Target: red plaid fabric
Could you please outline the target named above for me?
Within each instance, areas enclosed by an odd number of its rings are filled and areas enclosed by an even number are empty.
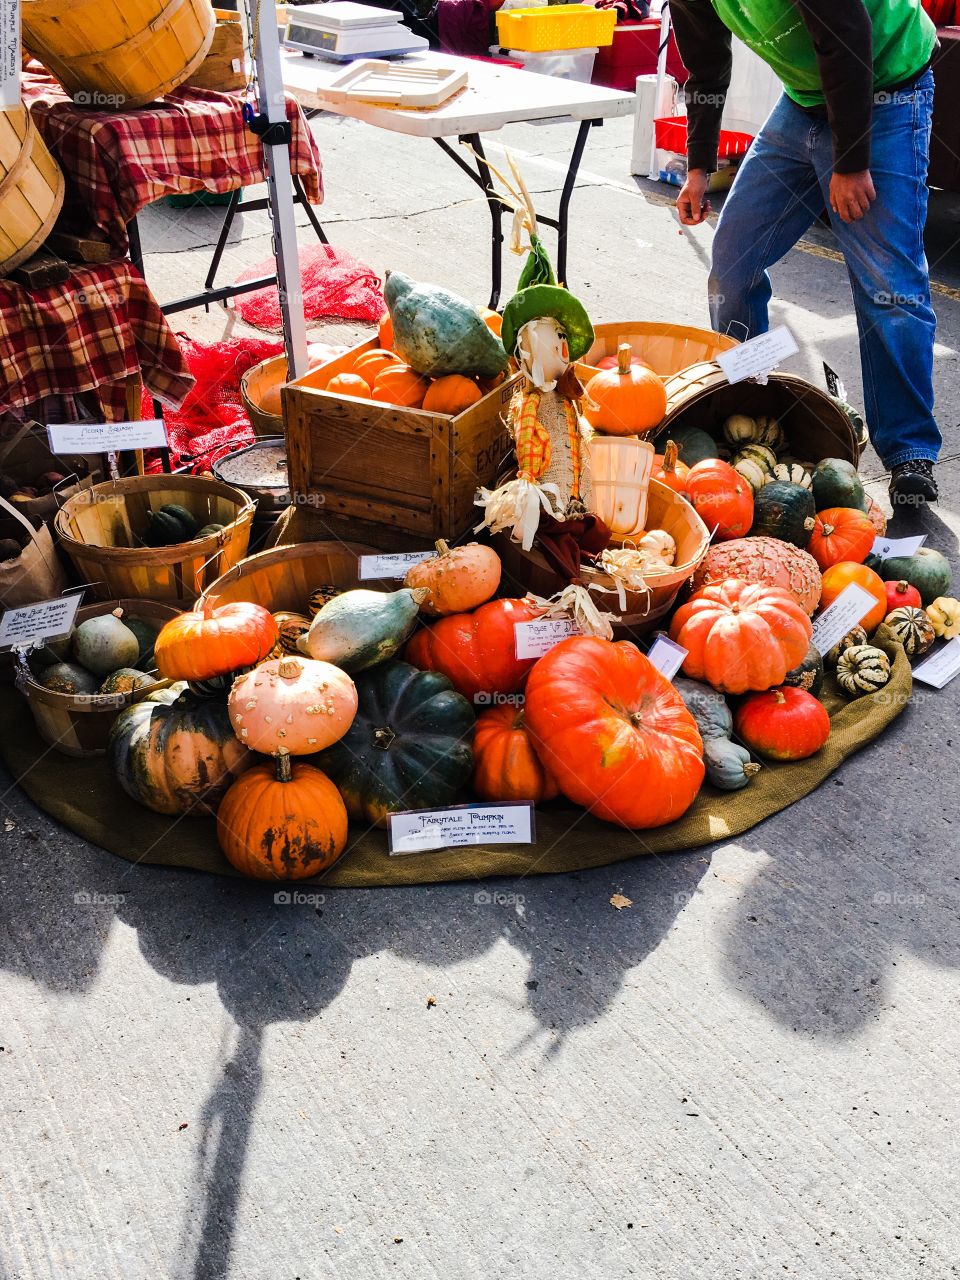
[[[16,410],[56,395],[69,402],[82,393],[93,392],[101,406],[104,421],[125,421],[125,379],[138,373],[156,398],[178,406],[194,383],[176,338],[145,282],[129,262],[121,261],[76,269],[68,282],[30,291],[6,279],[0,280],[0,411]]]
[[[147,205],[168,194],[221,193],[265,181],[262,145],[241,120],[241,96],[183,87],[161,99],[157,106],[122,112],[96,111],[78,108],[49,75],[26,72],[23,77],[23,99],[30,108],[40,134],[61,165],[75,194],[121,255],[128,247],[126,224]],[[321,204],[323,194],[319,151],[299,103],[287,97],[287,115],[292,125],[291,170],[301,177],[307,198],[313,203]]]

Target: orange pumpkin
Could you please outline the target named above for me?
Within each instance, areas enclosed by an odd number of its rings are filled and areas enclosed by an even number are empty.
[[[384,369],[403,364],[402,359],[393,352],[383,349],[375,348],[362,353],[353,363],[351,372],[363,377],[366,382],[372,386],[380,372]]]
[[[428,379],[417,375],[408,365],[398,364],[383,369],[377,376],[372,389],[372,399],[405,407],[420,408],[430,384]]]
[[[525,724],[523,708],[501,705],[489,709],[477,718],[473,742],[474,768],[472,788],[479,797],[486,800],[538,804],[559,795],[559,788],[538,757]]]
[[[392,348],[394,340],[392,321],[388,311],[381,319],[378,326],[378,339],[381,348],[390,350]]]
[[[332,745],[346,733],[354,719],[358,704],[356,687],[348,674],[327,662],[306,658],[284,656],[264,663],[235,679],[228,698],[228,708],[234,731],[242,743],[253,750],[268,754],[311,754]]]
[[[855,508],[835,507],[817,513],[807,549],[814,557],[822,571],[842,561],[862,562],[871,550],[876,534],[875,527],[869,516]]]
[[[495,335],[499,337],[502,331],[502,316],[497,312],[488,308],[481,308],[480,313],[486,325]]]
[[[419,605],[421,612],[433,617],[466,612],[479,606],[494,595],[500,583],[502,567],[499,557],[491,548],[474,543],[452,548],[442,539],[436,542],[437,556],[414,565],[407,571],[404,581],[405,587],[425,589],[428,593]]]
[[[428,388],[422,404],[424,410],[441,414],[455,416],[479,401],[483,394],[475,381],[462,375],[454,374],[435,379]]]
[[[654,479],[659,481],[678,493],[684,493],[686,485],[686,481],[690,468],[678,459],[678,447],[674,441],[668,440],[665,446],[663,455],[655,455],[655,468],[652,474]]]
[[[371,387],[364,378],[354,373],[341,373],[333,377],[327,382],[325,390],[334,394],[349,396],[356,398],[370,398]]]
[[[676,611],[670,627],[670,637],[688,651],[682,668],[688,677],[705,680],[720,692],[738,694],[752,690],[761,691],[782,684],[787,674],[805,659],[813,630],[808,615],[792,593],[774,586],[750,584],[736,578],[703,587]]]
[[[271,652],[278,640],[277,624],[270,612],[258,604],[237,602],[216,608],[208,604],[198,609],[182,613],[165,624],[155,641],[154,660],[160,675],[171,680],[201,681],[228,674],[259,662]]]
[[[667,400],[665,389],[659,377],[648,369],[631,364],[631,352],[628,344],[621,344],[618,350],[618,364],[616,369],[599,371],[587,384],[584,403],[584,413],[591,425],[604,432],[614,435],[634,435],[648,431],[659,424],[666,410]]]
[[[887,610],[887,600],[885,584],[878,574],[863,564],[851,561],[844,561],[832,566],[823,573],[820,606],[824,610],[831,604],[851,582],[861,587],[872,595],[878,603],[862,620],[860,624],[869,634],[884,620]]]
[[[292,765],[288,753],[282,752],[275,762],[264,762],[248,770],[230,787],[220,805],[217,818],[217,838],[228,861],[244,875],[263,880],[295,880],[317,875],[334,864],[345,848],[348,831],[347,809],[336,787],[320,769],[300,761]]]

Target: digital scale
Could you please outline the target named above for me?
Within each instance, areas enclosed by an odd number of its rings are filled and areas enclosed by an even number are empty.
[[[428,49],[428,40],[415,34],[401,23],[402,13],[345,0],[328,0],[328,2],[288,8],[284,45],[309,55],[344,62],[363,57],[388,57]]]

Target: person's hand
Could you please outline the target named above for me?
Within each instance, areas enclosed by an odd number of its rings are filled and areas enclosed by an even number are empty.
[[[711,211],[711,205],[706,195],[710,175],[706,169],[691,169],[676,201],[680,222],[685,225],[699,225]]]
[[[834,174],[831,179],[829,193],[831,208],[846,224],[860,220],[869,209],[876,197],[876,191],[869,170],[856,173],[842,174]]]

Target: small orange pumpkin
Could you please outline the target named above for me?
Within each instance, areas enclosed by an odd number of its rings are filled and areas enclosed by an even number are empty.
[[[484,307],[480,309],[480,313],[486,325],[495,335],[499,337],[502,331],[502,316],[496,311]]]
[[[217,812],[217,838],[227,859],[241,874],[264,880],[295,880],[317,875],[334,864],[345,848],[349,826],[345,805],[336,787],[320,769],[302,762],[291,764],[289,753],[281,752],[276,761],[262,763],[247,770],[228,790]]]
[[[326,385],[325,390],[334,394],[366,399],[370,397],[371,388],[364,378],[355,373],[340,373],[331,378]]]
[[[502,705],[490,708],[478,717],[475,728],[473,743],[474,760],[473,791],[484,800],[538,804],[559,795],[559,788],[538,757],[526,726],[523,708]]]
[[[393,352],[385,349],[375,348],[362,353],[353,363],[352,372],[362,377],[372,386],[377,376],[383,369],[403,364],[402,359]]]
[[[429,594],[420,601],[420,611],[432,617],[468,612],[492,598],[500,583],[502,567],[499,557],[491,548],[474,543],[452,548],[442,539],[436,542],[437,556],[409,567],[403,585],[413,589],[422,588]]]
[[[483,394],[475,381],[462,375],[454,374],[438,378],[433,381],[427,391],[422,404],[423,410],[448,415],[455,416],[479,401]]]
[[[862,562],[871,550],[876,536],[876,530],[869,516],[855,508],[835,507],[817,513],[807,549],[814,557],[822,571],[842,561]]]
[[[887,599],[885,583],[875,572],[865,565],[851,561],[843,561],[829,567],[823,574],[820,604],[821,609],[825,609],[832,604],[845,588],[852,583],[861,587],[874,597],[878,604],[861,621],[860,625],[869,633],[876,629],[885,618],[887,611]]]
[[[584,412],[590,424],[601,431],[614,435],[635,435],[648,431],[659,424],[666,410],[667,396],[661,379],[649,369],[631,364],[631,348],[625,343],[618,348],[618,366],[614,369],[604,370],[594,375],[586,386]]]
[[[277,625],[272,615],[260,604],[237,602],[217,607],[207,604],[180,614],[165,624],[156,639],[153,658],[161,675],[170,680],[201,681],[228,674],[261,661],[270,653],[278,639]]]
[[[396,364],[383,369],[376,377],[372,390],[372,399],[404,407],[420,408],[430,385],[429,380],[417,374],[408,365]]]
[[[666,485],[678,494],[685,491],[686,481],[690,468],[678,459],[678,447],[673,440],[668,440],[665,446],[663,455],[655,455],[655,467],[652,478]]]

